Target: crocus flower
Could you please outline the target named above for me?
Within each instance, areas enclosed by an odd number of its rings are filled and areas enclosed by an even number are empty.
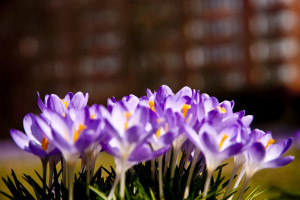
[[[43,166],[43,178],[45,181],[46,177],[47,165],[49,158],[50,158],[60,153],[56,147],[50,142],[49,141],[40,127],[37,122],[37,116],[34,115],[30,113],[24,117],[23,122],[24,129],[26,134],[18,130],[12,129],[10,133],[14,141],[20,148],[33,154],[41,158],[41,159]],[[50,165],[50,173],[52,169]]]
[[[69,199],[73,199],[73,186],[74,168],[79,155],[85,153],[85,151],[101,137],[101,124],[99,119],[92,119],[88,109],[86,106],[84,109],[78,110],[70,108],[65,115],[45,108],[42,116],[47,116],[47,120],[42,120],[42,118],[38,121],[39,125],[43,130],[46,136],[61,152],[66,162],[68,170]],[[50,124],[50,127],[47,125]]]
[[[87,105],[88,99],[88,92],[84,95],[82,92],[78,92],[74,94],[70,92],[68,93],[67,93],[63,99],[62,99],[55,94],[45,95],[45,99],[44,102],[40,99],[40,95],[38,92],[38,105],[42,112],[46,109],[50,110],[54,112],[60,113],[61,115],[65,115],[69,108],[70,109],[80,110],[82,109]]]
[[[219,104],[216,98],[209,98],[205,97],[204,101],[201,101],[198,106],[199,126],[195,129],[187,125],[184,127],[187,133],[188,138],[192,141],[197,148],[201,150],[205,158],[206,165],[208,173],[203,195],[206,196],[208,189],[209,184],[212,173],[224,160],[237,154],[241,152],[243,144],[237,140],[238,133],[241,128],[241,124],[239,122],[244,114],[244,112],[233,113],[232,109],[233,105],[233,102],[225,101]]]
[[[104,143],[103,147],[106,151],[115,157],[116,169],[117,176],[112,189],[110,193],[108,198],[111,198],[114,193],[114,190],[120,178],[121,180],[120,195],[124,197],[125,175],[126,170],[134,164],[140,162],[154,158],[153,157],[153,151],[135,151],[139,148],[144,148],[149,149],[144,145],[149,137],[154,133],[153,125],[149,124],[154,121],[151,116],[151,113],[149,108],[142,106],[137,106],[136,109],[131,111],[131,112],[124,107],[123,102],[116,102],[111,108],[111,112],[106,112],[103,117],[106,122],[106,126],[103,132],[108,132],[113,138],[105,145]],[[131,156],[136,153],[140,155],[137,156]]]
[[[245,153],[245,176],[244,182],[240,194],[239,199],[241,199],[244,191],[249,181],[256,172],[262,169],[269,168],[276,168],[281,167],[289,163],[294,160],[294,156],[287,156],[281,157],[290,147],[292,143],[292,138],[288,138],[276,144],[272,136],[271,132],[267,132],[261,136],[258,140],[251,145]]]

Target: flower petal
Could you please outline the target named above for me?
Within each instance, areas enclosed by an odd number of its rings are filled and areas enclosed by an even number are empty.
[[[30,152],[29,147],[28,149],[30,139],[29,139],[27,135],[20,131],[15,129],[11,129],[10,132],[12,138],[17,145],[18,146],[22,149],[27,151]]]
[[[290,147],[292,143],[293,139],[292,138],[288,138],[284,140],[277,144],[271,144],[271,145],[267,147],[266,161],[272,160],[279,157],[285,153]]]
[[[274,168],[281,167],[288,164],[294,160],[294,156],[284,156],[286,157],[282,157],[269,161],[264,163],[261,167],[261,169],[266,168]]]
[[[32,153],[40,157],[44,157],[48,155],[47,152],[40,148],[42,147],[36,144],[32,141],[30,141],[29,144],[29,148]]]

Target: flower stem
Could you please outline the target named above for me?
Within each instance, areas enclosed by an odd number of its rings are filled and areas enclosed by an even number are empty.
[[[114,195],[115,189],[117,185],[119,182],[120,178],[120,174],[116,171],[116,177],[113,185],[111,189],[107,199],[109,200],[112,199],[113,195]]]
[[[62,169],[63,167],[62,176],[62,180],[65,185],[66,185],[66,178],[67,170],[66,161],[63,157],[62,162]]]
[[[160,199],[164,199],[163,188],[162,172],[162,162],[163,156],[159,156],[158,159],[158,171],[159,175],[158,173],[159,178],[158,176],[159,184],[159,195]]]
[[[126,175],[125,177],[126,173],[124,172],[126,172],[124,168],[125,167],[122,167],[121,176],[120,185],[121,183],[120,188],[120,195],[121,199],[124,199],[125,193],[125,183]]]
[[[196,149],[195,152],[191,165],[189,172],[188,178],[187,181],[184,195],[184,199],[188,199],[187,198],[189,195],[190,185],[194,171],[195,166],[197,162],[200,152],[200,150],[198,149]]]
[[[49,163],[49,172],[48,187],[50,188],[52,184],[53,172],[55,166],[55,162],[51,159]]]
[[[155,159],[152,159],[151,162],[151,166],[152,180],[156,179],[155,178]]]
[[[86,184],[87,182],[86,193],[88,197],[89,195],[89,191],[90,177],[91,173],[90,175],[91,171],[90,173],[91,161],[91,156],[90,154],[86,154]]]
[[[178,148],[174,148],[172,159],[171,168],[171,172],[170,176],[171,180],[174,178],[176,166],[177,165],[177,161],[179,153],[179,149]]]
[[[250,181],[251,177],[246,175],[244,181],[239,195],[238,200],[241,200],[247,186],[249,181]]]
[[[47,171],[48,157],[44,158],[41,158],[42,165],[43,171],[43,188],[45,191],[46,187],[46,181]]]
[[[234,168],[232,172],[231,177],[227,186],[226,190],[224,194],[223,199],[227,196],[230,190],[232,183],[234,177],[236,173],[239,168],[239,166],[235,165],[234,164]]]
[[[212,170],[207,170],[207,175],[205,184],[204,188],[203,197],[205,197],[207,195],[211,179],[212,175]]]
[[[243,167],[239,173],[238,177],[233,188],[233,190],[237,188],[239,184],[242,179],[243,175],[244,177],[245,172],[245,168]],[[232,200],[232,199],[234,195],[233,195],[227,200]]]
[[[67,164],[68,182],[69,196],[69,200],[73,200],[73,195],[74,187],[73,183],[74,177],[75,166],[76,162],[75,163],[73,162],[68,162]]]

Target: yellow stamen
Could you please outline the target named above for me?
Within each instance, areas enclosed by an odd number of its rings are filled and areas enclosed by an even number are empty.
[[[129,129],[128,128],[128,122],[131,115],[131,113],[129,112],[124,112],[125,118],[126,116],[125,126],[125,130]]]
[[[63,118],[64,117],[67,115],[64,113],[61,114]]]
[[[269,145],[270,147],[270,145],[275,143],[275,140],[272,138],[270,138],[265,147],[266,150]]]
[[[42,149],[45,151],[47,150],[49,142],[46,137],[43,137],[42,141],[41,142]]]
[[[155,105],[154,101],[149,101],[148,103],[150,107],[151,110],[155,112],[155,110],[154,105]]]
[[[65,108],[68,108],[68,104],[69,102],[64,100],[63,98],[62,101],[65,106]]]
[[[162,120],[163,119],[157,119],[157,123],[159,124]]]
[[[156,135],[158,139],[159,138],[161,134],[161,128],[160,128],[156,131]]]
[[[91,114],[90,119],[94,119],[95,118],[95,114]]]
[[[74,131],[74,135],[73,140],[75,143],[77,141],[82,131],[88,127],[82,124],[80,124],[78,130],[75,129]]]
[[[168,123],[165,123],[165,129],[164,130],[166,134],[168,131]]]
[[[184,117],[186,117],[187,113],[187,112],[191,107],[191,105],[184,104],[182,107],[182,112]]]
[[[220,151],[224,142],[228,137],[227,133],[226,135],[225,133],[221,140],[219,144],[219,149]]]
[[[217,109],[223,113],[226,113],[226,109],[224,107],[218,106],[217,105]]]

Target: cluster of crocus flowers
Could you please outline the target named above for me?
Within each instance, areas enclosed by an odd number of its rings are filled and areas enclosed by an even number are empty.
[[[180,151],[185,152],[187,162],[190,160],[191,167],[190,174],[187,180],[184,198],[189,196],[192,173],[196,162],[201,158],[206,168],[206,182],[201,195],[206,196],[209,190],[210,182],[214,170],[226,159],[234,157],[234,169],[226,191],[224,197],[229,193],[234,176],[240,167],[240,173],[236,181],[234,188],[238,186],[241,179],[245,176],[239,198],[241,198],[250,178],[260,169],[281,167],[291,162],[295,158],[291,156],[282,156],[289,148],[292,142],[291,137],[276,144],[270,132],[265,132],[257,129],[251,130],[250,125],[254,118],[243,111],[233,112],[234,102],[227,101],[219,102],[216,98],[187,87],[175,93],[166,85],[162,85],[157,91],[147,91],[145,96],[139,97],[132,95],[126,96],[118,101],[114,98],[108,100],[106,106],[96,104],[88,106],[88,95],[79,92],[75,94],[69,93],[62,99],[54,94],[46,95],[43,103],[38,93],[38,105],[41,111],[40,115],[28,114],[24,117],[24,124],[25,134],[20,131],[12,129],[11,136],[19,147],[40,157],[43,163],[44,170],[50,160],[50,170],[58,161],[57,157],[62,156],[67,170],[64,175],[68,174],[69,199],[73,199],[73,190],[74,168],[75,164],[79,158],[83,160],[82,164],[87,173],[87,182],[92,174],[96,157],[100,151],[104,151],[112,155],[115,159],[116,179],[108,196],[110,200],[114,195],[116,186],[120,183],[120,196],[124,198],[125,184],[125,174],[128,169],[137,164],[146,161],[158,161],[159,196],[163,200],[163,176],[166,172],[166,168],[162,168],[163,157],[170,168],[170,177],[173,177]],[[48,177],[51,185],[52,174]],[[66,184],[66,178],[62,179]]]

